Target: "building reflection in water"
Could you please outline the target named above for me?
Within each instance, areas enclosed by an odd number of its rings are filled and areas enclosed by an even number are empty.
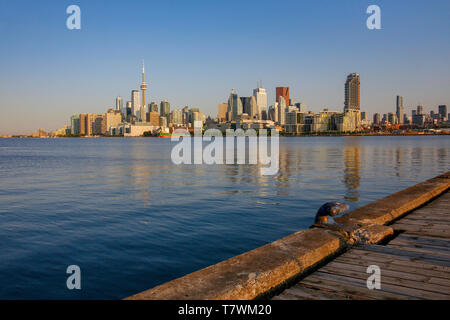
[[[344,166],[344,175],[343,179],[346,187],[345,199],[349,201],[356,202],[358,201],[360,196],[359,189],[360,183],[361,153],[361,148],[359,144],[359,137],[353,137],[349,139],[349,143],[344,146],[343,154]]]

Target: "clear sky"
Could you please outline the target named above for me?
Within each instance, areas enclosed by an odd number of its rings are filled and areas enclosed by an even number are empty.
[[[103,0],[75,1],[0,1],[0,134],[30,133],[36,129],[53,130],[68,124],[70,116],[77,113],[103,113],[113,105],[117,94],[130,101],[131,89],[138,89],[141,81],[141,59],[145,59],[149,101],[169,100],[172,109],[185,106],[198,107],[206,114],[216,116],[218,103],[225,102],[232,88],[241,96],[249,96],[260,78],[268,92],[269,106],[275,100],[275,86],[289,86],[291,96],[305,103],[315,112],[325,107],[334,110],[343,110],[344,84],[347,74],[354,72],[361,73],[361,109],[371,116],[374,112],[385,113],[395,111],[395,95],[403,95],[409,116],[410,109],[421,103],[426,111],[435,110],[440,103],[450,105],[450,0],[416,1],[314,0],[306,1],[263,0],[121,1]],[[67,30],[66,25],[66,7],[75,3],[81,7],[81,30]],[[367,30],[366,25],[366,8],[372,4],[380,5],[382,30]]]

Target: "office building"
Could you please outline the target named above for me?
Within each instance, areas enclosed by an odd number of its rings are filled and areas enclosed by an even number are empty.
[[[136,116],[139,110],[140,106],[140,94],[139,90],[132,90],[131,97],[131,114],[132,116]]]
[[[122,112],[123,106],[123,101],[121,96],[118,96],[116,99],[116,106],[115,110],[121,112]]]
[[[373,124],[378,125],[381,123],[381,117],[379,113],[375,113],[373,116]]]
[[[447,118],[448,115],[447,110],[447,106],[445,105],[439,105],[438,110],[439,114],[441,118],[442,119]]]
[[[162,100],[160,104],[160,116],[165,117],[166,117],[166,120],[170,115],[170,103],[166,100]]]
[[[285,105],[289,104],[290,100],[289,93],[289,87],[276,87],[276,102],[280,103],[279,98],[280,96],[284,98],[284,101]]]
[[[73,115],[71,118],[71,133],[72,135],[76,135],[80,134],[80,115]]]
[[[262,87],[262,83],[257,84],[257,88],[253,90],[253,96],[255,97],[257,106],[257,112],[256,110],[259,119],[262,119],[262,115],[263,111],[267,111],[267,96],[266,89]]]
[[[228,100],[228,108],[229,116],[230,116],[232,120],[236,120],[243,112],[243,108],[241,100],[237,94],[235,92],[233,88]]]
[[[157,103],[153,102],[151,102],[148,106],[148,112],[158,112],[158,107]]]
[[[397,95],[396,100],[396,115],[398,120],[400,124],[403,124],[404,115],[403,98],[402,96]]]
[[[218,113],[217,117],[219,122],[222,122],[226,120],[226,114],[228,105],[225,103],[221,103],[223,104],[218,104]]]
[[[348,75],[346,80],[345,87],[345,94],[344,111],[351,110],[360,110],[360,75],[356,73],[353,73]]]

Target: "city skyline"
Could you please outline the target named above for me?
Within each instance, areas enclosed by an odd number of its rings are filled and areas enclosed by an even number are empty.
[[[203,8],[201,3],[187,5],[179,3],[175,13],[171,4],[143,4],[142,12],[121,11],[121,5],[107,7],[108,19],[102,18],[105,8],[99,4],[79,1],[84,20],[81,31],[70,31],[65,28],[65,4],[50,2],[39,6],[31,4],[32,10],[23,10],[23,2],[2,4],[2,20],[5,27],[0,32],[9,46],[0,56],[3,71],[0,80],[1,111],[0,134],[24,134],[39,129],[52,130],[64,125],[72,114],[88,112],[99,113],[108,108],[115,108],[115,97],[120,96],[127,102],[130,89],[138,90],[140,82],[136,70],[137,61],[145,60],[151,89],[147,103],[168,100],[174,109],[186,106],[198,108],[207,115],[216,116],[218,104],[226,101],[230,89],[234,88],[240,97],[252,96],[255,80],[262,79],[268,98],[268,107],[275,102],[275,87],[289,86],[291,97],[305,103],[310,110],[318,112],[324,108],[341,111],[344,106],[343,78],[353,71],[361,74],[361,111],[365,111],[369,118],[375,113],[395,112],[397,94],[403,97],[403,107],[408,115],[418,105],[424,105],[424,112],[437,109],[439,105],[449,105],[450,94],[443,89],[450,86],[449,45],[446,39],[450,34],[448,14],[450,6],[448,2],[439,1],[429,4],[412,1],[405,5],[379,1],[383,14],[383,30],[370,31],[365,26],[365,9],[370,2],[341,5],[330,2],[324,7],[311,4],[285,3],[292,11],[285,26],[278,25],[271,18],[275,4],[266,2],[258,9],[252,1],[239,5],[238,16],[246,16],[249,20],[221,26],[217,19],[225,19],[230,2],[220,2]],[[157,25],[167,17],[180,18],[181,12],[191,18],[168,25]],[[274,37],[288,41],[292,46],[284,51],[276,50],[277,46],[273,44]],[[429,6],[439,17],[417,19]],[[231,38],[240,50],[238,54],[226,49],[225,43]],[[256,11],[261,14],[259,21],[248,14]],[[340,50],[352,43],[354,47],[344,54]],[[162,53],[155,52],[155,47],[166,45]],[[254,31],[259,31],[258,42],[254,37]],[[203,25],[193,21],[201,17]],[[344,34],[352,35],[351,39],[342,38]],[[132,50],[127,50],[132,43],[137,47]],[[18,22],[9,17],[19,16]],[[315,29],[309,34],[302,31]]]

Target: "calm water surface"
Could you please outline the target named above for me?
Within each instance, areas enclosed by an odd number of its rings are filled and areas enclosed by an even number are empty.
[[[262,176],[256,165],[178,166],[171,164],[170,153],[173,145],[169,139],[0,139],[0,298],[51,299],[91,298],[110,299],[122,298],[265,244],[311,225],[316,210],[324,201],[343,200],[353,209],[449,170],[450,166],[450,138],[445,136],[405,137],[320,137],[280,138],[280,172],[274,176]],[[79,265],[82,273],[82,290],[66,289],[66,267],[73,264]]]

